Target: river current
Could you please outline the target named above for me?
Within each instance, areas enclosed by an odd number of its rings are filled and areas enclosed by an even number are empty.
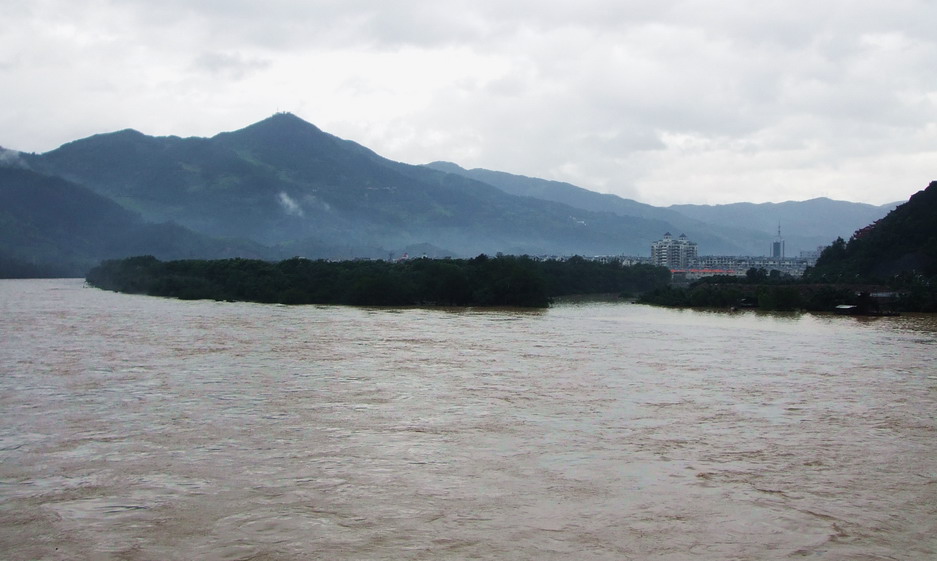
[[[280,560],[429,560],[474,559],[523,560],[916,560],[937,558],[937,320],[922,315],[870,319],[816,315],[685,311],[609,302],[564,302],[545,310],[376,309],[171,300],[106,292],[69,280],[0,281],[0,556],[12,560]]]

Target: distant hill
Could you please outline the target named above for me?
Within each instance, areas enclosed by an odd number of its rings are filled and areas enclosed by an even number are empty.
[[[27,169],[0,167],[0,277],[83,276],[88,269],[103,259],[136,255],[143,253],[175,259],[203,255],[226,256],[256,252],[249,244],[213,240],[172,223],[151,224],[109,199],[61,178],[43,175]]]
[[[921,283],[929,286],[932,292],[937,276],[937,180],[924,189],[912,196],[908,202],[900,205],[883,218],[856,232],[847,242],[842,239],[835,240],[822,254],[810,276],[819,280],[852,280],[857,278],[899,285]]]
[[[612,195],[598,193],[567,183],[511,174],[479,168],[469,170],[451,162],[437,161],[424,166],[434,169],[471,178],[494,186],[513,195],[559,202],[577,208],[598,212],[611,212],[623,216],[631,216],[664,221],[686,220],[679,213]]]
[[[171,220],[200,233],[218,237],[240,237],[287,249],[302,249],[307,256],[381,257],[426,243],[462,256],[501,252],[516,254],[645,254],[652,240],[659,238],[666,224],[638,217],[622,218],[608,212],[592,212],[551,201],[513,196],[487,184],[436,170],[392,162],[357,144],[332,136],[291,114],[278,114],[245,128],[210,138],[151,137],[129,130],[95,136],[67,144],[49,153],[24,157],[33,169],[67,178],[113,200],[155,222]]]
[[[800,250],[813,250],[820,246],[825,246],[838,237],[848,237],[855,231],[885,216],[896,204],[879,206],[820,198],[805,201],[793,201],[778,203],[738,203],[718,205],[673,205],[668,208],[694,219],[711,224],[731,224],[742,229],[757,231],[768,236],[773,241],[780,225],[789,256],[797,256]]]
[[[534,178],[478,168],[469,170],[450,162],[432,162],[427,167],[466,177],[492,185],[509,194],[562,203],[574,208],[596,212],[610,212],[622,217],[643,219],[651,229],[645,235],[648,243],[637,255],[646,255],[649,251],[650,242],[660,239],[667,232],[685,233],[709,253],[731,255],[752,253],[755,247],[768,247],[769,239],[759,232],[735,230],[704,223],[670,210],[607,194],[601,194],[567,183]]]
[[[839,236],[848,236],[854,231],[885,215],[895,205],[877,206],[819,198],[801,202],[771,203],[740,203],[725,205],[674,205],[666,208],[656,207],[613,195],[596,193],[570,184],[482,169],[466,170],[451,162],[432,162],[428,167],[482,181],[512,194],[559,202],[586,210],[611,212],[625,217],[632,216],[655,220],[669,225],[666,229],[677,235],[682,232],[699,244],[700,253],[710,255],[766,255],[777,234],[777,228],[780,221],[788,256],[797,256],[801,250],[814,250]]]

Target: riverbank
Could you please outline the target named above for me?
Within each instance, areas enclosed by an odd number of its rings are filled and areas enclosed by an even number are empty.
[[[909,290],[896,290],[887,286],[870,284],[830,284],[789,282],[785,284],[696,282],[688,287],[666,286],[644,293],[638,301],[642,303],[670,307],[705,308],[755,308],[768,311],[790,311],[799,310],[825,312],[833,312],[837,306],[847,305],[854,306],[870,312],[920,312],[925,313],[937,311],[933,292]]]

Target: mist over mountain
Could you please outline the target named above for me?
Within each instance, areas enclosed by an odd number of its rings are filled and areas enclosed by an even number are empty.
[[[483,253],[546,255],[648,255],[650,244],[667,232],[684,233],[699,244],[701,254],[765,255],[781,219],[790,255],[843,237],[885,215],[885,208],[822,199],[777,205],[680,206],[660,208],[562,183],[485,170],[468,170],[443,161],[420,167],[391,161],[358,144],[327,133],[291,114],[279,113],[244,128],[207,138],[153,137],[131,130],[100,134],[71,142],[41,155],[2,150],[0,258],[16,264],[55,264],[79,275],[98,260],[147,253],[163,259],[233,256],[280,259],[296,255],[313,258],[383,258],[410,255],[470,257]]]
[[[98,135],[72,142],[46,154],[25,157],[33,169],[67,178],[115,201],[151,221],[172,221],[210,236],[248,238],[267,245],[317,249],[318,255],[380,256],[424,243],[462,256],[496,252],[540,254],[645,254],[649,243],[670,226],[662,222],[633,216],[625,220],[609,212],[591,212],[550,201],[513,196],[485,183],[431,169],[390,161],[355,143],[339,139],[290,114],[278,114],[243,129],[205,138],[151,137],[130,130]]]
[[[791,201],[779,203],[737,203],[717,205],[673,205],[667,208],[697,220],[710,224],[730,224],[741,229],[760,232],[774,239],[780,226],[782,236],[785,240],[789,255],[796,255],[801,250],[813,250],[820,246],[825,246],[838,237],[848,238],[856,231],[880,219],[897,206],[898,202],[879,206],[860,203],[833,200],[826,198],[817,198],[804,201]]]
[[[127,210],[111,200],[59,177],[48,176],[20,167],[0,167],[0,276],[12,277],[79,276],[103,259],[131,256],[146,253],[166,259],[178,259],[198,256],[217,257],[258,254],[264,250],[252,243],[214,240],[170,222],[158,224],[145,222],[139,215]]]
[[[664,209],[613,195],[596,193],[568,183],[533,178],[484,169],[467,170],[451,162],[433,162],[425,166],[485,182],[512,194],[559,202],[585,210],[610,212],[627,217],[634,216],[666,222],[674,234],[684,233],[699,245],[701,255],[765,255],[776,236],[780,222],[788,256],[797,256],[801,250],[814,250],[819,246],[825,246],[838,237],[848,237],[855,231],[884,216],[895,204],[878,206],[819,198],[800,202],[770,203],[739,203],[724,205],[673,205]]]

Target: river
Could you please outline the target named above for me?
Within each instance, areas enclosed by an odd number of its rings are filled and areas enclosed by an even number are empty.
[[[937,557],[937,317],[923,316],[866,319],[820,315],[702,312],[603,302],[562,302],[546,310],[377,309],[183,301],[114,293],[86,287],[80,280],[0,280],[0,558],[15,560],[300,560],[480,560],[917,560]]]

